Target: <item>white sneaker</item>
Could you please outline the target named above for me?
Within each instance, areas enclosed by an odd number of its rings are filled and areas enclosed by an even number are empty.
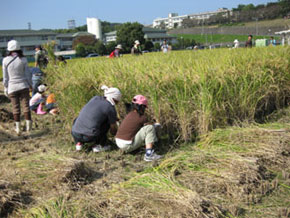
[[[144,160],[147,161],[154,161],[159,159],[163,157],[162,156],[155,153],[154,151],[154,149],[148,157],[145,153],[144,158]]]
[[[111,148],[111,146],[109,145],[104,146],[98,145],[96,145],[96,146],[92,148],[92,151],[96,153],[110,150]]]
[[[79,141],[76,145],[76,151],[81,151],[82,149],[82,145]]]

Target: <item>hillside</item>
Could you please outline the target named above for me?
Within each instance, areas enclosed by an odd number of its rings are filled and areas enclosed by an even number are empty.
[[[169,34],[176,35],[184,34],[189,35],[189,34],[196,35],[200,35],[203,33],[204,35],[208,35],[209,38],[212,35],[246,35],[251,34],[255,36],[255,37],[262,36],[272,36],[276,35],[273,33],[280,31],[285,30],[290,28],[290,19],[277,19],[275,20],[270,20],[254,22],[243,23],[238,25],[228,26],[210,26],[198,27],[183,29],[174,29],[168,32]]]

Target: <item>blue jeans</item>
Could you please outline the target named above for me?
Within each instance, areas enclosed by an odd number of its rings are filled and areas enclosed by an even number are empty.
[[[38,92],[38,87],[42,82],[42,76],[32,76],[32,96]]]

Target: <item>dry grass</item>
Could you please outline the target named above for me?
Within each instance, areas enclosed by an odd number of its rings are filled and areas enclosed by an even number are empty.
[[[96,179],[86,179],[86,183],[81,182],[88,175],[92,175],[92,162],[75,162],[76,164],[67,165],[64,178],[82,185],[72,191],[70,182],[64,184],[68,191],[59,193],[58,197],[38,204],[26,213],[28,217],[132,217],[238,217],[287,217],[289,213],[290,175],[290,127],[289,123],[278,122],[260,125],[246,125],[242,127],[235,127],[216,130],[200,137],[200,141],[194,146],[190,144],[185,144],[178,149],[169,153],[161,163],[150,165],[140,171],[131,171],[137,168],[128,168],[129,165],[139,164],[129,156],[119,156],[118,152],[111,152],[108,160],[106,156],[99,156],[97,161],[106,162],[99,165],[99,171],[95,166],[93,171],[97,171],[103,175]],[[125,179],[114,182],[115,172],[128,175]],[[112,170],[115,161],[120,166],[119,170]],[[283,119],[283,114],[289,114],[289,109],[281,113]],[[77,170],[83,164],[82,170]],[[92,156],[87,156],[90,161]]]

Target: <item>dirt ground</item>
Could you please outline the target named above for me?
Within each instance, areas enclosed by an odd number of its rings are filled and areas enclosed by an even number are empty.
[[[128,161],[124,160],[122,153],[116,149],[114,152],[95,155],[89,152],[78,153],[74,151],[74,145],[70,134],[62,134],[68,130],[63,130],[62,122],[58,117],[50,114],[42,115],[37,115],[32,112],[33,128],[30,134],[25,133],[25,122],[22,116],[21,127],[23,131],[20,136],[15,135],[12,111],[12,106],[9,100],[3,93],[3,86],[1,82],[0,89],[0,170],[0,217],[15,216],[23,216],[17,212],[17,209],[29,207],[39,201],[43,201],[60,193],[73,193],[85,186],[88,190],[90,184],[94,181],[93,187],[98,187],[99,191],[110,187],[114,184],[119,183],[126,180],[126,172],[139,172],[153,165],[149,163],[144,166],[143,159],[144,152],[137,153],[128,157]]]
[[[104,191],[114,189],[115,185],[125,182],[142,172],[146,172],[159,165],[159,163],[145,163],[143,160],[144,150],[125,155],[116,149],[110,152],[95,154],[91,152],[83,152],[79,153],[74,150],[74,144],[68,130],[64,129],[62,121],[58,116],[32,114],[33,124],[33,131],[28,134],[24,132],[18,137],[14,131],[14,124],[11,111],[12,107],[9,99],[4,96],[2,84],[0,84],[0,91],[0,217],[24,217],[28,210],[36,206],[46,204],[49,199],[54,199],[60,196],[64,196],[66,202],[83,198],[84,194],[89,201],[96,201],[97,212],[105,217],[261,217],[290,217],[290,201],[285,201],[289,193],[290,177],[290,135],[288,129],[276,130],[263,130],[255,131],[251,137],[258,138],[266,147],[256,149],[252,156],[241,155],[227,158],[222,164],[221,156],[211,156],[201,150],[189,157],[190,166],[194,164],[192,170],[207,164],[207,169],[203,171],[192,171],[183,166],[172,171],[172,178],[177,181],[185,188],[192,191],[187,203],[179,199],[173,201],[176,196],[169,200],[163,200],[164,196],[155,191],[144,196],[141,190],[122,191],[124,196],[131,196],[129,201],[123,202],[118,198],[111,196],[106,199],[101,195]],[[261,206],[261,202],[265,202],[271,205],[279,200],[283,201],[272,213],[274,208]],[[55,214],[47,209],[44,214],[50,212],[51,217],[72,217],[68,214]],[[252,143],[254,148],[255,141],[247,136],[242,143]],[[155,203],[139,202],[139,196]],[[279,178],[283,181],[286,191],[281,191],[282,186],[279,182]],[[246,211],[241,204],[249,206]],[[25,130],[24,121],[22,121],[22,129]],[[243,134],[239,133],[239,137],[243,139]],[[217,163],[220,169],[216,173]],[[86,209],[90,211],[89,202]],[[238,199],[236,203],[230,199]],[[217,148],[210,148],[213,152]],[[279,176],[273,172],[280,172]],[[40,215],[36,217],[45,217],[45,215]],[[86,217],[95,217],[90,214]],[[119,211],[115,208],[121,207]]]

